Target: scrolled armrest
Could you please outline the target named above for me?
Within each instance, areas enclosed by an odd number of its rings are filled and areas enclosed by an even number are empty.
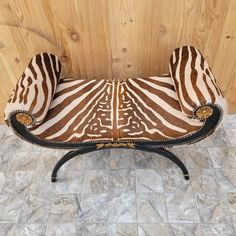
[[[9,122],[11,115],[17,113],[16,116],[17,121],[27,126],[32,126],[41,123],[44,119],[46,115],[55,92],[58,83],[60,78],[61,68],[61,64],[58,58],[54,55],[47,53],[40,53],[33,57],[22,75],[18,81],[15,88],[12,93],[7,103],[5,110],[4,117],[7,124],[9,124]]]
[[[184,46],[179,48],[175,49],[171,56],[169,66],[171,75],[179,100],[182,111],[188,116],[193,118],[197,118],[201,120],[206,119],[213,114],[212,105],[216,105],[222,108],[226,113],[227,107],[227,103],[206,60],[204,58],[198,49],[190,46]]]

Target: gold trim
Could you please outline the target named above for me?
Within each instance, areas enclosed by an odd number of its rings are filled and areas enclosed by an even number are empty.
[[[204,107],[200,107],[196,112],[196,117],[201,120],[206,119],[209,117],[213,114],[213,109],[211,107],[207,106],[202,106]]]
[[[133,143],[98,143],[100,144],[96,144],[97,149],[108,148],[113,148],[122,147],[131,148],[135,148],[135,144]]]
[[[18,113],[16,116],[17,121],[24,125],[29,126],[27,125],[32,125],[33,123],[33,119],[29,114],[23,113]]]

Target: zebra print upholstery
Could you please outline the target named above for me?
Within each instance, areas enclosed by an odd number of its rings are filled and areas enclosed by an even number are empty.
[[[113,142],[130,140],[155,141],[174,139],[188,135],[200,130],[204,123],[203,119],[195,119],[194,112],[205,104],[218,104],[224,110],[225,100],[207,63],[198,50],[192,47],[186,46],[175,50],[170,59],[170,75],[157,76],[145,78],[139,78],[119,80],[87,80],[68,78],[60,78],[61,65],[57,57],[47,53],[38,54],[32,59],[16,86],[9,100],[5,110],[5,118],[8,123],[12,114],[17,111],[31,115],[35,122],[29,122],[27,127],[28,131],[40,140],[46,140],[61,143],[71,142],[75,143],[109,141]]]
[[[42,123],[47,114],[50,105],[56,90],[57,84],[60,79],[61,68],[61,64],[58,58],[52,54],[46,53],[42,53],[33,57],[29,63],[23,74],[18,81],[15,88],[12,93],[8,101],[5,111],[4,116],[7,123],[11,114],[18,110],[23,111],[32,117],[33,124],[38,124]]]
[[[175,49],[171,56],[169,65],[170,69],[171,76],[173,79],[173,84],[177,93],[181,109],[185,114],[191,117],[194,115],[192,111],[203,105],[210,103],[211,104],[217,104],[221,106],[226,111],[227,104],[212,72],[207,62],[202,55],[199,50],[193,47],[189,46],[185,46],[180,48]]]

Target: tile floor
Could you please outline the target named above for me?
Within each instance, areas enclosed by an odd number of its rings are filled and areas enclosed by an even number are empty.
[[[222,126],[213,136],[195,145],[179,147],[172,149],[186,164],[190,172],[191,180],[185,181],[180,170],[172,163],[155,154],[120,149],[106,150],[80,156],[72,160],[63,167],[59,173],[58,183],[50,183],[50,176],[52,168],[65,151],[47,149],[34,146],[23,141],[16,137],[4,125],[0,126],[0,236],[21,235],[25,236],[50,235],[62,236],[71,235],[93,236],[97,235],[152,236],[192,236],[232,236],[236,234],[236,115],[230,115]]]

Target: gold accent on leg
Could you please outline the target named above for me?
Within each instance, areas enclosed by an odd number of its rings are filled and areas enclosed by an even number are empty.
[[[115,148],[122,147],[131,148],[135,148],[135,144],[133,143],[98,143],[100,144],[96,144],[97,149],[108,148]]]
[[[213,114],[213,109],[209,106],[203,106],[199,108],[196,112],[196,117],[201,120],[207,119],[209,117]]]
[[[32,125],[33,123],[33,119],[29,114],[25,113],[18,113],[16,116],[17,121],[24,125],[29,126],[27,125]]]

